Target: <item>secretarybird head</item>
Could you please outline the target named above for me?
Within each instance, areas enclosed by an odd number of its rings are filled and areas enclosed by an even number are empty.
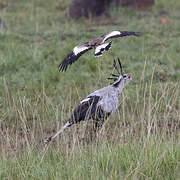
[[[91,93],[85,98],[81,101],[79,105],[75,108],[70,117],[61,129],[54,135],[49,137],[45,142],[47,143],[54,139],[55,138],[60,134],[62,133],[64,129],[78,123],[82,121],[88,121],[89,119],[93,119],[95,123],[94,122],[95,131],[101,127],[104,121],[107,117],[111,115],[115,112],[119,105],[119,97],[124,87],[132,80],[130,75],[122,72],[122,66],[120,60],[118,59],[119,68],[115,60],[113,65],[115,69],[117,72],[117,74],[111,74],[112,77],[108,78],[114,81],[113,83],[103,88],[97,90]]]
[[[127,74],[123,73],[122,66],[119,58],[118,57],[119,69],[115,60],[114,60],[113,66],[115,70],[116,70],[118,74],[115,74],[111,73],[111,77],[108,78],[108,80],[114,80],[114,82],[110,84],[113,86],[117,88],[120,87],[120,88],[123,87],[131,81],[132,79],[130,75],[131,74]]]

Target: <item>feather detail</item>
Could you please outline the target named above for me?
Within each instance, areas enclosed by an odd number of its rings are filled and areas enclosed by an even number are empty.
[[[126,31],[113,31],[111,32],[106,35],[104,35],[104,38],[102,42],[103,43],[107,40],[111,38],[116,38],[121,37],[134,35],[135,36],[139,36],[142,34],[140,32]]]
[[[97,57],[98,56],[102,56],[102,55],[104,51],[108,51],[111,47],[112,42],[108,42],[110,43],[105,43],[100,45],[95,48],[95,56]]]
[[[90,98],[86,98],[80,102],[81,104],[90,100]]]
[[[74,47],[73,51],[69,53],[65,59],[63,60],[59,66],[59,70],[62,71],[66,71],[68,66],[75,62],[78,58],[89,50],[93,48],[89,46],[88,47],[87,42],[86,44],[79,46]]]

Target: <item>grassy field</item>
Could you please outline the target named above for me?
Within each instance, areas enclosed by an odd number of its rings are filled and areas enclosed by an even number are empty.
[[[4,0],[0,10],[0,17],[7,27],[0,26],[0,179],[123,179],[138,179],[169,180],[180,179],[180,46],[180,0],[156,0],[156,4],[150,11],[142,12],[112,7],[110,8],[108,17],[73,20],[67,16],[69,0],[65,2],[52,0],[50,4],[49,0]],[[89,133],[92,125],[91,121],[87,123],[81,123],[68,129],[50,145],[45,147],[43,140],[54,133],[67,119],[73,110],[85,96],[97,89],[110,84],[106,79],[112,71],[112,60],[120,56],[125,72],[131,74],[133,81],[129,84],[120,97],[120,106],[114,116],[107,119],[97,138],[91,141]],[[101,35],[113,30],[130,30],[144,32],[142,37],[130,37],[114,40],[112,49],[102,57],[94,58],[92,51],[84,55],[64,73],[58,71],[58,65],[71,50],[73,46],[88,41],[96,35]]]

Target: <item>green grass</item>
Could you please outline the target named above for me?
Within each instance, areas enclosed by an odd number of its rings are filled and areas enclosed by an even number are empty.
[[[0,179],[136,179],[180,179],[180,173],[180,89],[180,61],[179,57],[180,47],[179,33],[180,29],[179,12],[180,4],[178,0],[168,1],[162,0],[156,1],[156,5],[149,12],[137,12],[125,9],[110,8],[109,17],[85,20],[83,18],[76,21],[66,17],[68,4],[71,2],[40,0],[19,1],[8,0],[3,2],[8,5],[0,11],[1,19],[7,24],[8,30],[0,28],[0,165]],[[79,102],[81,100],[94,90],[105,86],[109,83],[106,79],[112,71],[112,60],[120,56],[125,72],[131,74],[133,81],[129,84],[120,97],[120,105],[117,112],[106,121],[97,138],[90,141],[92,122],[81,123],[66,130],[61,137],[47,147],[41,142],[47,137],[55,132],[66,120]],[[101,58],[93,58],[93,51],[85,54],[64,73],[59,72],[57,67],[64,57],[72,50],[73,46],[88,41],[96,35],[101,35],[113,30],[131,30],[143,32],[143,37],[130,37],[114,40],[112,49]],[[168,20],[168,24],[160,24],[161,18]],[[161,14],[162,10],[167,10],[168,14]]]

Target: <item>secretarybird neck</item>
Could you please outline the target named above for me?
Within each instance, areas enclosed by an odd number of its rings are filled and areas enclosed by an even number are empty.
[[[120,95],[122,91],[125,86],[123,80],[118,86],[118,87],[113,86],[115,85],[110,85],[111,91],[115,92],[118,96]]]
[[[103,97],[108,96],[114,96],[118,97],[121,93],[124,87],[124,84],[120,85],[117,87],[112,86],[114,85],[109,85],[101,89],[97,90],[87,96],[91,96],[95,95]]]

